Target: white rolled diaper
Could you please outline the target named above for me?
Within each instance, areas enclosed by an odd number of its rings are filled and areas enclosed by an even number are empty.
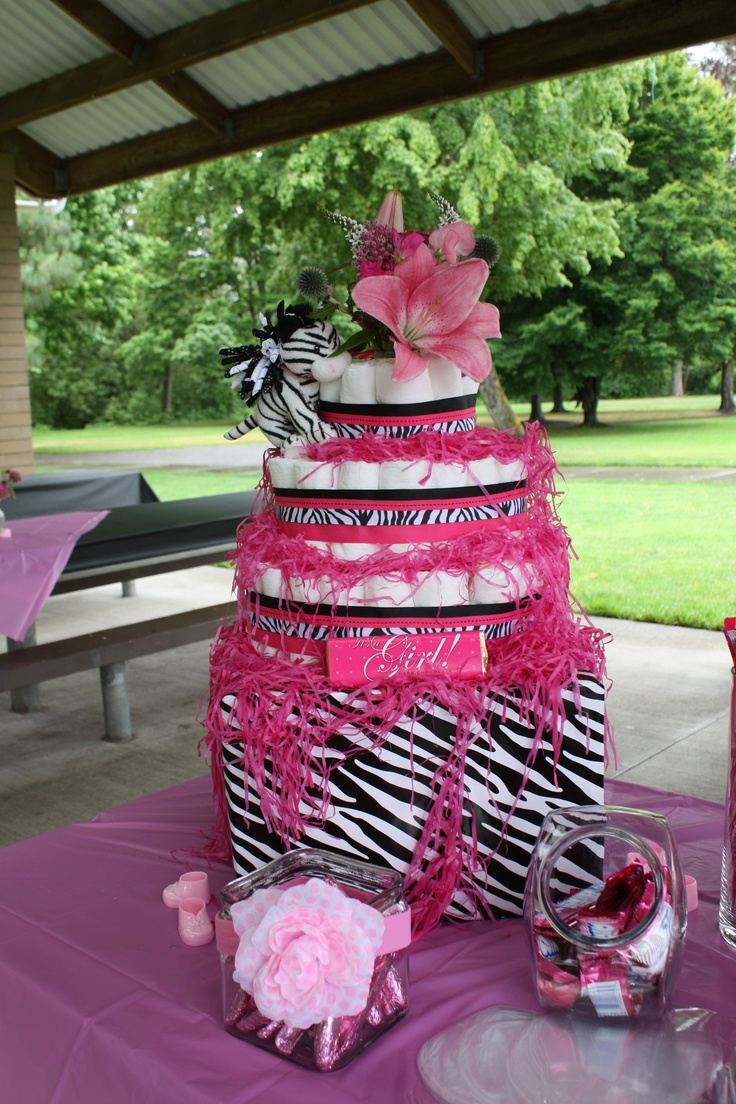
[[[341,391],[341,379],[336,379],[320,382],[319,397],[321,402],[327,402],[336,403],[340,401]]]
[[[415,605],[413,594],[414,587],[395,576],[376,576],[365,581],[365,589],[366,603],[376,606],[391,608],[396,607],[411,607]]]
[[[365,559],[377,552],[381,550],[382,545],[357,542],[334,542],[331,546],[332,555],[338,559],[348,561],[355,561]]]
[[[281,568],[271,567],[265,567],[256,578],[255,585],[258,592],[269,597],[280,598],[282,594],[282,588],[283,580]]]
[[[367,491],[379,489],[379,473],[380,465],[363,461],[344,461],[339,464],[337,475],[337,487],[341,490]]]
[[[374,405],[376,401],[375,369],[373,360],[355,360],[347,367],[341,379],[340,402],[344,404]]]
[[[413,404],[433,401],[434,396],[431,383],[426,370],[413,379],[405,382],[397,382],[392,379],[392,373],[395,366],[394,362],[390,360],[376,360],[375,365],[375,401],[379,403],[394,404]]]
[[[295,473],[295,489],[331,490],[335,486],[334,475],[335,465],[321,461],[317,462],[305,459],[294,461]]]
[[[296,484],[295,461],[290,457],[281,456],[283,457],[273,457],[268,462],[268,468],[274,487],[282,489],[293,489]]]
[[[288,580],[285,590],[284,597],[291,601],[302,602],[306,602],[305,591],[305,581],[300,578],[292,575]]]
[[[303,600],[306,604],[315,605],[335,602],[333,590],[333,584],[329,578],[325,576],[310,576],[303,579],[302,584]]]
[[[472,387],[467,386],[470,382],[453,363],[444,358],[439,358],[430,362],[427,371],[433,394],[435,400],[458,397],[473,393]]]
[[[426,474],[427,466],[426,461],[393,460],[380,462],[379,471],[378,487],[382,490],[415,490],[422,491],[417,481]]]
[[[424,487],[433,488],[463,487],[468,485],[468,472],[466,466],[461,464],[439,462],[431,464],[428,480]]]
[[[479,567],[471,579],[470,598],[471,602],[478,604],[512,602],[518,601],[525,593],[520,571],[514,567],[514,565],[493,567]]]
[[[525,477],[525,467],[522,461],[516,461],[505,465],[492,457],[487,457],[479,460],[472,460],[468,462],[468,468],[474,478],[473,481],[485,486],[503,483],[517,482]]]
[[[466,604],[468,600],[468,579],[466,574],[452,574],[442,571],[418,572],[420,583],[414,594],[414,604],[418,607],[440,608],[448,606],[456,606]]]

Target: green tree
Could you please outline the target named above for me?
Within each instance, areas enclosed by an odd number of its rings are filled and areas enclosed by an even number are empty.
[[[316,216],[319,202],[359,219],[373,215],[385,192],[394,187],[405,193],[406,224],[423,227],[434,224],[436,213],[427,192],[441,192],[479,232],[491,233],[501,243],[501,258],[493,273],[488,295],[499,304],[519,295],[538,296],[551,287],[570,285],[568,271],[588,271],[591,257],[611,258],[617,249],[615,203],[605,198],[589,200],[576,194],[570,184],[579,168],[614,170],[625,162],[628,147],[617,126],[631,78],[610,72],[601,78],[588,75],[474,99],[311,139],[292,150],[273,174],[278,183],[275,198],[281,209],[280,224],[290,228],[292,246],[281,253],[293,273],[303,263],[317,263],[328,269],[339,264],[346,248],[334,233],[330,236]],[[518,425],[495,370],[480,390],[498,426]],[[311,245],[310,257],[304,257],[305,243]]]
[[[714,50],[702,60],[700,67],[705,74],[715,78],[719,81],[725,97],[736,97],[736,37],[714,44]],[[727,414],[736,413],[736,401],[734,395],[734,356],[732,351],[731,354],[725,357],[721,365],[720,381],[721,399],[720,412]],[[733,148],[729,161],[733,172],[736,165],[736,147]]]
[[[141,190],[132,221],[139,245],[132,271],[133,314],[131,334],[118,350],[123,367],[124,389],[108,406],[107,415],[118,422],[154,422],[163,419],[192,419],[229,417],[233,404],[226,387],[219,388],[213,373],[218,349],[235,341],[231,317],[237,297],[231,260],[217,232],[215,193],[205,167],[171,174],[147,183]]]
[[[42,239],[47,260],[36,257],[40,238],[27,227],[22,256],[26,287],[26,317],[31,398],[34,421],[58,427],[79,427],[101,417],[120,384],[119,344],[126,336],[130,318],[130,259],[135,250],[135,239],[126,221],[132,198],[128,189],[114,189],[68,200],[63,215],[54,219],[53,237]]]
[[[626,169],[630,145],[625,129],[633,102],[650,80],[646,63],[541,84],[379,121],[166,175],[126,192],[120,189],[76,202],[74,217],[82,220],[84,242],[97,232],[116,257],[86,255],[78,287],[53,292],[53,311],[38,320],[46,362],[65,340],[86,350],[84,377],[91,389],[76,416],[132,420],[230,415],[233,398],[218,376],[217,348],[249,341],[260,310],[273,311],[280,300],[294,300],[296,273],[307,264],[325,268],[342,295],[353,276],[342,231],[319,212],[321,206],[361,220],[374,214],[388,189],[403,191],[407,226],[432,227],[437,214],[428,192],[441,192],[479,232],[492,234],[502,246],[487,295],[500,306],[506,342],[492,343],[501,375],[516,394],[543,392],[565,377],[578,390],[615,364],[623,372],[626,348],[612,352],[627,299],[618,286],[602,286],[619,257],[626,191],[641,183],[642,167]],[[498,375],[491,375],[483,393],[499,426],[515,422]],[[81,389],[80,370],[63,357],[53,361],[60,374],[59,395]],[[43,397],[39,387],[37,402],[46,402],[49,420],[70,415]],[[110,265],[110,294],[100,293],[106,264]]]
[[[676,391],[680,372],[699,360],[717,368],[734,358],[736,273],[733,233],[735,218],[736,177],[729,159],[736,140],[736,101],[725,99],[720,82],[703,76],[681,53],[659,59],[652,91],[641,98],[633,115],[629,133],[633,141],[631,195],[637,213],[626,245],[635,288],[624,319],[624,329],[633,335],[624,352],[628,361],[636,366],[644,356],[674,377]]]
[[[560,406],[564,382],[582,403],[585,419],[595,423],[600,384],[600,366],[610,355],[611,333],[617,313],[611,314],[606,294],[583,296],[582,288],[590,292],[615,261],[621,259],[620,236],[623,205],[619,187],[626,174],[630,147],[625,131],[634,98],[642,83],[646,67],[640,63],[557,81],[562,96],[551,105],[540,100],[538,111],[530,116],[531,135],[543,134],[543,152],[563,176],[555,186],[566,202],[560,210],[550,198],[540,208],[524,199],[524,184],[508,198],[510,209],[505,219],[503,204],[498,209],[502,222],[511,224],[525,247],[513,264],[514,280],[499,278],[499,296],[505,340],[495,355],[499,370],[516,398],[530,397],[533,415],[540,413],[539,396],[555,392]],[[546,167],[533,166],[533,174],[551,177]],[[536,269],[531,259],[539,252],[545,263]],[[536,227],[550,225],[547,235]],[[544,126],[549,116],[550,130]]]
[[[582,404],[584,425],[597,425],[597,400],[602,393],[641,393],[644,388],[663,390],[675,365],[709,361],[714,367],[729,355],[733,339],[733,171],[727,160],[735,136],[733,106],[722,99],[720,86],[688,64],[684,54],[672,54],[627,71],[638,79],[621,132],[632,150],[625,166],[591,172],[583,167],[572,184],[577,194],[591,198],[604,197],[618,203],[619,253],[610,261],[593,259],[589,272],[571,273],[571,289],[546,292],[541,312],[579,307],[579,325],[572,334],[564,370],[568,386]],[[539,309],[527,313],[523,303],[513,304],[507,315],[519,329],[511,333],[511,342],[529,343],[523,333],[528,321],[532,343],[539,334]],[[533,383],[550,394],[552,379],[537,368],[535,380],[525,377],[529,394],[534,394]]]
[[[360,220],[374,215],[388,189],[404,192],[406,224],[431,228],[437,219],[429,191],[441,192],[479,231],[494,233],[504,250],[488,294],[493,298],[523,289],[535,294],[565,281],[565,268],[588,265],[588,255],[610,256],[616,245],[614,205],[607,200],[583,201],[567,186],[576,164],[613,165],[625,156],[625,146],[612,124],[611,89],[621,94],[615,81],[595,99],[595,82],[581,78],[370,123],[168,175],[143,187],[132,222],[141,242],[134,275],[134,327],[120,351],[125,389],[109,409],[118,418],[203,415],[231,402],[226,386],[214,383],[216,349],[228,343],[247,343],[260,310],[273,311],[280,300],[294,299],[296,274],[307,264],[325,268],[343,297],[354,274],[342,231],[325,219],[319,208],[336,210]],[[497,421],[505,425],[509,408],[498,384]],[[203,335],[214,335],[208,359]],[[336,317],[346,336],[351,331]]]
[[[73,234],[68,212],[55,205],[47,205],[21,199],[17,209],[21,263],[21,276],[24,299],[24,311],[28,318],[48,307],[55,289],[73,286],[78,280],[82,263],[76,252],[79,237]]]
[[[725,95],[732,96],[736,94],[736,38],[729,38],[713,44],[713,49],[700,61],[700,68],[703,73],[718,80],[722,87]]]

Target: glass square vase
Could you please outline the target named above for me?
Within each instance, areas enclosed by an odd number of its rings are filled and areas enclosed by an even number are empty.
[[[394,871],[306,847],[289,852],[259,870],[228,883],[221,892],[221,907],[216,926],[221,965],[224,1021],[226,1030],[232,1035],[307,1068],[330,1072],[345,1066],[404,1016],[408,1010],[408,946],[410,939],[410,910],[403,896],[403,877]],[[262,996],[264,989],[254,981],[251,992],[236,980],[239,939],[234,930],[232,906],[251,900],[261,890],[283,891],[306,884],[311,878],[327,883],[349,899],[376,910],[383,919],[383,938],[366,976],[368,997],[359,1012],[325,1015],[305,1028],[301,1018],[298,1026],[269,1014],[268,1003]],[[271,979],[279,977],[279,964],[274,958],[261,960]],[[262,894],[259,901],[283,899],[278,893],[267,898]],[[313,970],[307,954],[303,970]],[[300,938],[290,927],[289,938]]]

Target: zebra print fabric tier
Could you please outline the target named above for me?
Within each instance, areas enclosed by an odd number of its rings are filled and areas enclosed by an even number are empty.
[[[373,542],[390,544],[404,541],[447,540],[466,532],[474,532],[499,520],[524,514],[527,508],[526,483],[499,486],[426,489],[420,496],[416,490],[389,490],[377,491],[290,489],[274,488],[276,515],[280,531],[291,536],[300,535],[308,540]]]
[[[406,406],[399,404],[346,404],[321,401],[320,406],[320,419],[331,426],[337,436],[347,438],[359,438],[368,433],[390,437],[407,438],[429,431],[448,433],[468,432],[476,427],[476,395],[467,395],[457,398],[443,399]]]
[[[308,604],[281,600],[268,595],[259,595],[248,601],[246,613],[254,630],[268,636],[283,647],[292,638],[314,641],[326,641],[330,638],[366,637],[389,634],[483,631],[489,641],[506,636],[515,631],[521,619],[533,612],[533,600],[525,599],[514,602],[479,605],[448,606],[439,610],[434,607],[352,607]]]
[[[355,723],[344,725],[338,736],[315,748],[311,761],[312,788],[299,810],[309,827],[298,840],[281,833],[272,810],[270,827],[261,804],[268,796],[271,810],[278,807],[279,780],[269,774],[257,783],[243,771],[243,743],[237,738],[234,697],[222,701],[223,722],[234,738],[221,743],[228,817],[235,869],[240,875],[262,867],[292,846],[312,846],[392,868],[407,875],[407,893],[415,905],[434,892],[433,865],[449,856],[423,844],[430,815],[448,819],[433,836],[457,845],[453,832],[461,833],[463,865],[458,888],[444,912],[448,919],[473,919],[521,915],[527,868],[542,821],[555,808],[603,804],[604,689],[593,676],[580,675],[576,694],[570,688],[562,694],[564,714],[555,747],[548,734],[536,735],[539,720],[516,693],[486,697],[462,742],[458,740],[458,721],[433,699],[425,697],[417,702],[413,717],[404,717],[381,742],[361,724],[361,701],[350,701]],[[461,823],[450,825],[454,813],[444,803],[445,784],[450,768],[461,780]],[[334,693],[324,703],[314,702],[316,716],[346,709],[346,695]],[[326,811],[323,806],[325,792],[330,799]]]

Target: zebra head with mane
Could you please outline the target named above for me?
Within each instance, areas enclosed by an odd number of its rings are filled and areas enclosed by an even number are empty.
[[[300,440],[317,443],[333,435],[332,429],[320,421],[318,414],[319,384],[314,375],[314,364],[336,351],[341,341],[330,321],[312,319],[307,305],[288,306],[285,310],[283,300],[278,307],[275,325],[266,314],[260,316],[261,328],[252,330],[261,344],[219,350],[226,375],[239,390],[240,397],[255,410],[224,436],[228,439],[238,439],[258,425],[273,444],[284,447]]]

